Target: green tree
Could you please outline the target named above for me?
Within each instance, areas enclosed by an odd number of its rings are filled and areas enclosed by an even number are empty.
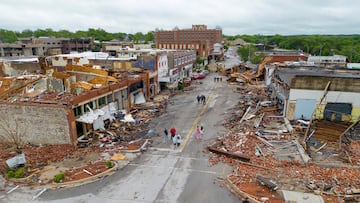
[[[135,43],[139,43],[140,40],[144,39],[144,37],[143,33],[139,32],[135,33],[135,34],[133,39]]]
[[[126,39],[127,35],[126,33],[122,33],[118,32],[120,33],[114,33],[113,35],[114,39],[121,41],[124,41]]]
[[[85,31],[81,31],[79,30],[78,32],[77,30],[73,36],[76,38],[84,38],[88,37],[88,33]]]
[[[145,40],[145,43],[152,42],[154,42],[154,33],[155,32],[151,31],[149,32],[144,36]]]
[[[13,43],[17,41],[17,36],[15,32],[2,29],[0,29],[0,42],[7,43]]]
[[[199,65],[204,64],[205,59],[202,58],[198,56],[196,58],[196,64]]]
[[[27,37],[33,37],[34,36],[34,32],[33,31],[29,29],[26,29],[21,32],[17,34],[17,36],[22,38]]]
[[[257,52],[257,48],[253,45],[249,45],[251,44],[243,46],[242,46],[238,48],[237,52],[239,56],[240,56],[243,61],[252,61],[253,58],[254,60],[255,55],[256,50]]]

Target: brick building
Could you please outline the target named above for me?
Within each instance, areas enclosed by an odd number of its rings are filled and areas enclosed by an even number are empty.
[[[214,29],[207,29],[207,25],[192,25],[192,29],[177,29],[165,31],[161,30],[155,30],[155,38],[156,48],[165,49],[184,49],[182,50],[189,49],[196,50],[196,55],[202,57],[208,57],[212,55],[213,47],[214,49],[214,44],[218,43],[222,43],[222,30],[218,28]]]

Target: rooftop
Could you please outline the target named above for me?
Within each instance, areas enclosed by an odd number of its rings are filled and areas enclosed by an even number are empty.
[[[281,68],[276,71],[276,74],[278,74],[279,78],[287,84],[290,85],[291,83],[291,79],[295,77],[296,76],[307,76],[322,77],[343,78],[349,78],[360,79],[360,71],[358,70],[352,70],[341,68],[331,68],[317,67],[315,66],[311,67],[307,66],[303,67],[293,66],[292,66],[285,68]]]

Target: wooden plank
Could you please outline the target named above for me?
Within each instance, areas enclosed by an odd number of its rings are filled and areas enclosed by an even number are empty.
[[[251,161],[249,160],[251,159],[245,156],[229,152],[223,151],[225,150],[220,150],[216,148],[212,147],[208,147],[209,151],[219,154],[221,154],[227,156],[231,158],[239,159],[243,161],[247,162]]]
[[[258,175],[257,174],[256,178],[260,183],[266,186],[270,189],[276,191],[278,189],[278,185],[270,180],[262,176]]]
[[[321,104],[326,95],[328,91],[328,89],[331,83],[331,81],[328,81],[328,82],[323,92],[323,94],[321,98],[320,99],[319,103],[314,110],[311,116],[311,118],[309,122],[309,124],[304,135],[303,143],[304,142],[305,144],[305,141],[309,132],[310,128],[311,125],[314,119],[314,114],[315,116],[316,110],[318,105],[322,105]],[[306,150],[306,143],[304,146]]]
[[[359,120],[355,122],[351,125],[340,135],[339,140],[339,149],[341,149],[341,144],[342,144],[341,140],[343,136],[343,134],[344,136],[346,132],[347,132],[359,122]]]

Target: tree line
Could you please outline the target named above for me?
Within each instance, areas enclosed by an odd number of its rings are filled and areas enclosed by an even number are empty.
[[[274,35],[240,35],[230,36],[224,35],[223,37],[229,41],[240,38],[249,43],[259,44],[276,45],[278,48],[296,50],[301,50],[306,53],[313,55],[321,55],[325,56],[334,55],[334,54],[347,56],[349,62],[358,63],[360,62],[360,35],[298,35],[284,36],[278,34]],[[134,34],[122,33],[124,32],[111,33],[99,28],[98,29],[90,28],[85,31],[81,31],[71,32],[67,30],[63,30],[55,31],[49,28],[47,29],[42,29],[32,30],[26,29],[21,32],[2,29],[0,29],[0,42],[5,43],[13,43],[19,40],[17,38],[30,37],[50,37],[81,38],[90,37],[101,42],[104,41],[116,40],[123,41],[131,41],[135,43],[146,43],[154,41],[154,31],[150,31],[147,33],[138,32]],[[260,58],[255,56],[254,56],[250,58]]]
[[[349,62],[356,63],[360,63],[360,35],[301,35],[283,36],[278,34],[270,36],[258,35],[245,35],[227,36],[223,36],[228,40],[234,40],[240,38],[247,42],[257,44],[276,45],[278,48],[296,50],[301,50],[306,53],[319,56],[342,55],[347,56]]]
[[[17,42],[19,38],[32,37],[54,37],[61,38],[59,37],[70,38],[85,38],[90,37],[101,42],[104,41],[116,40],[123,41],[131,41],[137,43],[141,42],[143,43],[147,43],[154,40],[154,32],[150,31],[144,35],[141,31],[134,34],[122,33],[123,32],[114,33],[110,33],[102,29],[98,28],[99,29],[90,28],[86,31],[82,31],[80,30],[75,32],[71,32],[67,30],[63,30],[55,31],[49,28],[47,29],[40,29],[34,30],[26,29],[21,32],[2,29],[0,29],[0,43],[12,43]]]

